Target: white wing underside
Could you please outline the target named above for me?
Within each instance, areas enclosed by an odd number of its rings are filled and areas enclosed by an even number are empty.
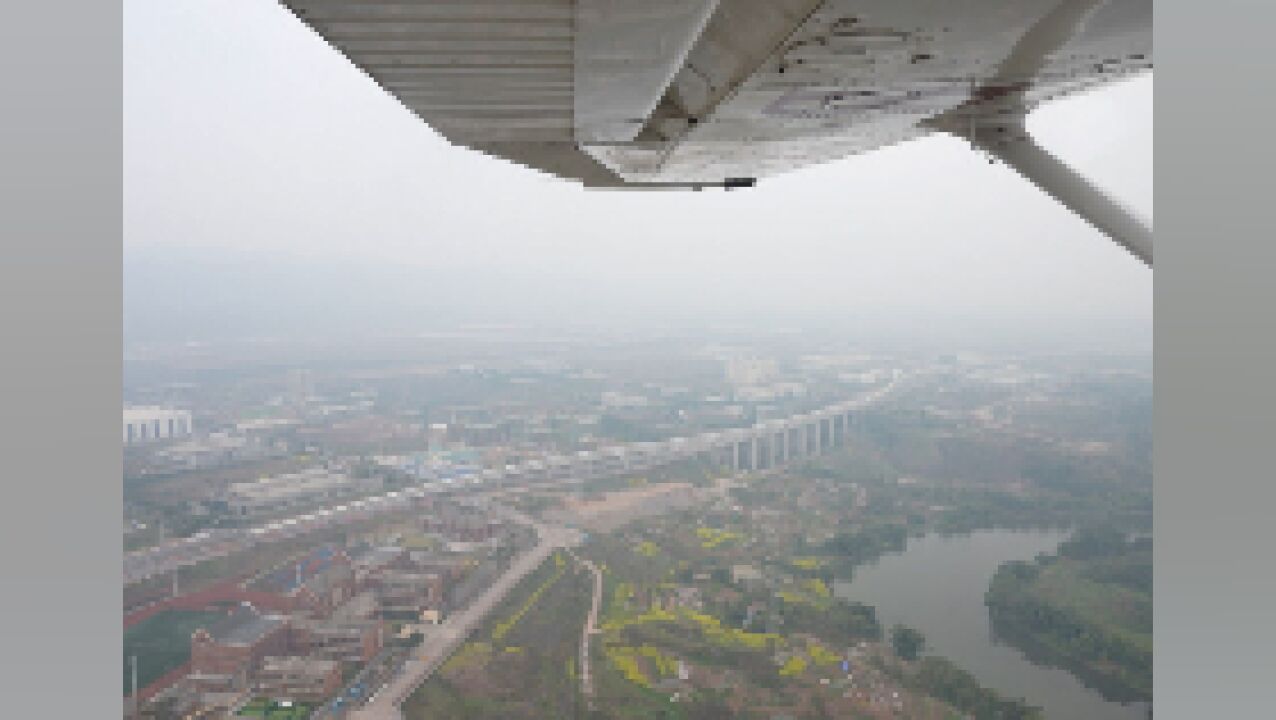
[[[968,108],[1024,34],[1061,0],[424,0],[284,0],[284,4],[407,107],[451,141],[593,186],[636,184],[719,184],[726,179],[763,177],[880,148],[928,134],[927,121],[964,106]],[[1152,67],[1152,0],[1109,0],[1091,13],[1075,34],[1026,78],[995,77],[1002,86],[1014,82],[1016,113]],[[1006,112],[990,101],[987,113]]]

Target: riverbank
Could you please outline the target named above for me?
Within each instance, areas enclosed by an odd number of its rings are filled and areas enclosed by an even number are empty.
[[[1008,562],[995,573],[985,597],[995,633],[1039,662],[1068,669],[1108,699],[1120,702],[1150,701],[1152,693],[1152,551],[1150,538],[1129,542],[1121,532],[1085,531],[1061,545],[1057,553],[1036,558],[1033,562]]]
[[[851,582],[838,582],[834,588],[837,596],[876,607],[879,622],[886,627],[902,624],[918,630],[926,637],[928,654],[945,658],[1006,698],[1023,698],[1028,705],[1042,707],[1045,718],[1086,718],[1090,720],[1147,720],[1147,704],[1112,701],[1063,667],[1042,662],[996,635],[984,600],[989,584],[999,567],[1008,562],[1031,562],[1037,555],[1053,553],[1068,535],[1060,531],[985,530],[959,536],[932,534],[910,540],[902,553],[887,555],[878,562],[859,569]]]

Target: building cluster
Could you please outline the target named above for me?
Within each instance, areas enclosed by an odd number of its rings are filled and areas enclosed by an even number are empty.
[[[388,621],[417,621],[436,622],[451,606],[449,599],[449,592],[466,577],[471,567],[463,558],[418,550],[409,551],[397,546],[383,546],[368,549],[359,558],[358,584],[370,594],[377,605],[379,616]]]
[[[743,387],[755,386],[770,382],[777,376],[777,364],[774,359],[751,356],[738,356],[728,358],[725,363],[725,372],[727,380],[732,386]]]
[[[381,650],[384,640],[383,620],[369,590],[358,584],[358,567],[342,550],[323,545],[297,560],[245,585],[246,594],[255,600],[226,605],[223,616],[192,633],[190,670],[176,691],[187,706],[203,708],[232,708],[255,696],[318,704],[339,691],[345,671],[365,665]]]
[[[325,382],[326,397],[318,394],[310,371],[290,372],[285,393],[270,402],[266,413],[237,413],[234,401],[220,410],[201,405],[201,434],[193,436],[190,412],[161,407],[132,407],[125,410],[124,443],[139,446],[125,451],[147,473],[162,469],[180,473],[304,455],[307,469],[246,481],[230,482],[278,471],[278,462],[227,473],[223,485],[195,472],[181,496],[184,513],[211,516],[193,532],[127,553],[123,566],[124,585],[171,574],[190,566],[334,528],[362,529],[383,518],[420,514],[408,538],[379,538],[342,548],[325,546],[249,581],[234,580],[236,595],[216,601],[219,617],[192,633],[190,667],[179,688],[189,707],[231,707],[249,698],[273,698],[312,703],[331,698],[350,674],[382,652],[391,624],[401,628],[434,622],[483,588],[497,571],[500,553],[485,553],[515,532],[478,507],[441,507],[460,485],[493,488],[568,484],[649,472],[685,460],[739,470],[761,470],[844,442],[854,403],[838,403],[804,414],[795,411],[825,400],[826,393],[813,392],[804,402],[791,401],[807,392],[803,382],[785,383],[773,359],[744,358],[729,366],[725,384],[716,374],[707,387],[634,383],[594,388],[603,375],[580,374],[592,386],[555,394],[535,388],[538,376],[506,378],[493,386],[526,385],[527,396],[515,400],[467,401],[468,405],[419,407],[396,395],[378,405],[377,393]],[[704,601],[694,589],[681,588],[658,601],[670,607],[699,607]]]
[[[439,622],[452,608],[454,590],[468,584],[482,558],[473,551],[492,548],[504,538],[505,526],[483,509],[447,504],[422,515],[407,532],[389,536],[402,544],[355,541],[349,548],[326,543],[239,584],[233,594],[208,603],[219,615],[190,635],[190,662],[184,677],[164,692],[180,710],[227,715],[255,698],[320,705],[340,693],[345,682],[384,650],[393,624],[411,628]],[[425,538],[434,549],[423,549],[404,540],[408,536]]]
[[[419,481],[432,481],[453,480],[475,474],[482,468],[482,459],[476,451],[469,449],[456,449],[452,450],[435,450],[394,455],[375,455],[372,461],[378,466]]]
[[[254,437],[230,432],[215,432],[200,438],[190,438],[157,448],[147,459],[146,469],[153,473],[163,472],[172,473],[205,470],[279,457],[284,454],[284,449],[276,445],[266,443]]]
[[[491,542],[503,525],[500,521],[481,511],[461,509],[457,512],[427,516],[423,521],[424,531],[440,536],[453,544],[460,543],[468,544]]]
[[[211,425],[198,433],[192,432],[188,412],[162,409],[158,412],[172,416],[159,420],[158,436],[155,426],[156,418],[138,421],[135,416],[149,417],[150,408],[144,414],[133,408],[125,411],[125,476],[174,475],[236,466],[289,456],[301,446],[296,434],[299,423],[293,420],[279,419],[255,419],[232,424]],[[128,427],[130,415],[134,415],[131,439]],[[168,428],[172,419],[172,433]]]
[[[374,514],[402,508],[454,484],[521,487],[541,483],[566,484],[646,472],[669,464],[697,458],[735,471],[772,469],[797,457],[812,456],[844,443],[855,414],[855,400],[827,406],[815,412],[757,424],[750,427],[659,441],[635,442],[566,454],[541,454],[518,463],[470,469],[467,474],[380,494],[371,494],[384,485],[381,478],[355,478],[334,467],[316,467],[304,472],[231,485],[223,498],[233,514],[243,517],[279,516],[290,510],[304,513],[307,506],[329,504],[328,508],[248,529],[223,529],[214,537],[207,531],[191,538],[182,549],[187,559],[172,559],[173,548],[162,546],[125,556],[125,582],[143,579],[187,563],[211,559],[214,539],[218,547],[245,547],[254,543],[281,539],[321,527],[367,519]]]

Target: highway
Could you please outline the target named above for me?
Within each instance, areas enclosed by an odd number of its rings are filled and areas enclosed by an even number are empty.
[[[627,458],[615,467],[604,468],[587,461],[578,473],[571,458],[561,458],[556,467],[570,469],[571,478],[545,477],[539,478],[529,475],[532,465],[544,473],[545,463],[533,460],[523,468],[507,467],[505,471],[492,470],[493,476],[482,474],[436,481],[356,500],[251,528],[205,530],[191,537],[171,540],[159,546],[137,550],[125,555],[122,571],[124,586],[219,557],[251,549],[255,545],[289,539],[321,528],[361,521],[384,512],[408,508],[416,500],[439,493],[500,487],[511,484],[526,488],[541,481],[551,485],[570,480],[642,471],[699,453],[768,435],[774,435],[776,425],[814,423],[818,433],[819,422],[830,421],[828,413],[844,413],[870,405],[894,390],[901,379],[897,374],[890,382],[855,399],[834,404],[815,412],[726,432],[713,432],[650,443],[628,443],[611,448]]]

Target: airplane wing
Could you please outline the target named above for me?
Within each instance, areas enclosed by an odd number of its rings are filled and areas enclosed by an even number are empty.
[[[397,0],[280,0],[299,18],[449,141],[592,187],[681,188],[752,186],[756,179],[868,151],[936,132],[954,133],[1012,166],[1151,264],[1151,234],[1137,238],[1143,224],[1065,168],[1025,137],[1021,119],[1039,104],[1152,68],[1152,0]]]

